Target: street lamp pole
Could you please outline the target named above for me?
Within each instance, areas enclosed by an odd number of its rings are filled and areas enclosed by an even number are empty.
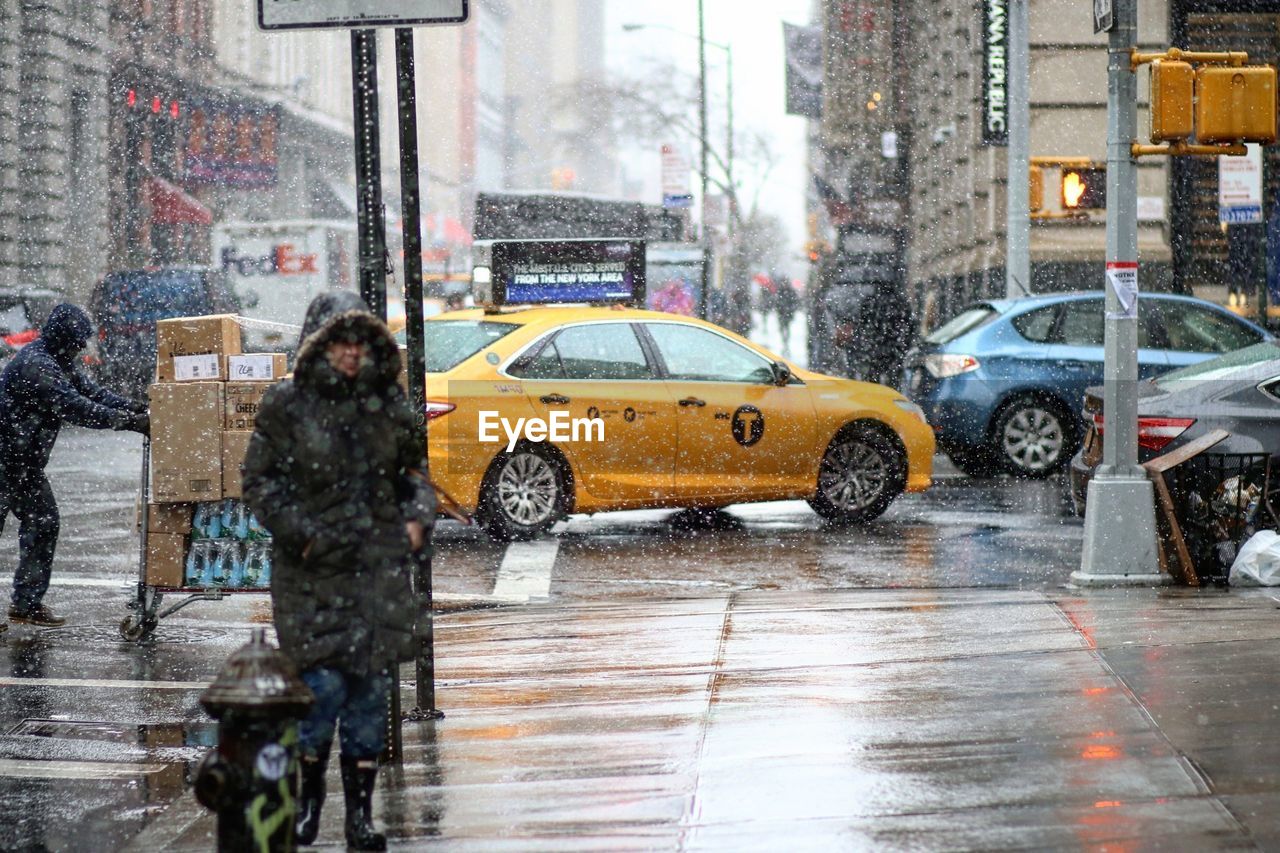
[[[706,68],[704,48],[711,47],[724,51],[726,58],[726,96],[727,100],[726,121],[726,148],[725,167],[726,183],[732,197],[735,188],[734,179],[735,146],[734,137],[734,95],[732,50],[731,46],[660,24],[648,24],[628,23],[621,26],[624,32],[635,32],[646,29],[664,30],[700,42],[700,70],[700,129],[702,136],[702,170],[704,177],[703,192],[707,191],[705,180],[708,170],[707,142],[709,135],[707,128]]]
[[[733,63],[731,45],[716,45],[725,49],[726,57],[727,91],[727,132],[726,155],[726,175],[728,188],[727,197],[728,210],[727,233],[730,246],[733,246],[734,233],[735,229],[734,220],[736,213],[736,187],[734,181],[734,114]]]
[[[708,128],[706,47],[704,5],[704,0],[698,0],[699,83],[699,104],[701,195],[700,201],[701,211],[700,239],[705,249],[707,240],[707,200],[709,180],[708,167]],[[704,262],[703,283],[703,294],[707,293],[709,281],[707,266]]]

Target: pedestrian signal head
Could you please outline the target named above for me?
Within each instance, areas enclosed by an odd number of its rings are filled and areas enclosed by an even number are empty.
[[[1071,211],[1098,210],[1106,208],[1106,175],[1105,168],[1104,167],[1062,169],[1061,192],[1061,200],[1063,209]]]
[[[1273,144],[1277,139],[1277,71],[1272,66],[1205,66],[1197,71],[1196,131],[1197,141],[1203,144],[1242,142]]]
[[[1190,63],[1166,59],[1152,61],[1150,75],[1150,109],[1151,129],[1150,138],[1153,143],[1187,140],[1194,132],[1193,113],[1195,72]]]

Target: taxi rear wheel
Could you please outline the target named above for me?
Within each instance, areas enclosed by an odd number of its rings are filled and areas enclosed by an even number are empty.
[[[816,494],[808,503],[824,519],[841,524],[861,523],[877,518],[904,489],[906,477],[906,456],[897,442],[879,430],[867,425],[856,425],[841,432],[830,444],[820,464]]]
[[[486,475],[482,503],[481,523],[490,536],[499,541],[515,541],[533,539],[545,532],[565,514],[567,505],[567,483],[562,460],[553,452],[535,445],[521,446],[509,453],[503,453],[495,459]]]

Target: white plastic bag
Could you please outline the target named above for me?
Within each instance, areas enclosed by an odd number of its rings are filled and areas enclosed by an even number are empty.
[[[1240,549],[1230,569],[1228,582],[1232,585],[1251,585],[1280,586],[1280,534],[1271,530],[1263,530],[1254,534]]]

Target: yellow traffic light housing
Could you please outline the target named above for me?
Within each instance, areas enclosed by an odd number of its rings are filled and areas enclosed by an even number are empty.
[[[1029,180],[1029,211],[1033,213],[1043,210],[1044,205],[1044,180],[1042,168],[1033,165],[1030,169]]]
[[[1151,127],[1150,138],[1153,143],[1178,141],[1190,138],[1194,132],[1194,95],[1195,71],[1191,64],[1187,62],[1166,59],[1158,59],[1151,63],[1150,80],[1150,111]]]
[[[1197,141],[1202,144],[1211,144],[1237,142],[1275,143],[1277,139],[1276,91],[1277,71],[1272,66],[1204,66],[1197,71],[1196,88],[1197,99],[1195,121]]]
[[[1064,210],[1073,211],[1101,210],[1106,208],[1106,170],[1100,166],[1089,168],[1064,168],[1061,173],[1061,202]]]

